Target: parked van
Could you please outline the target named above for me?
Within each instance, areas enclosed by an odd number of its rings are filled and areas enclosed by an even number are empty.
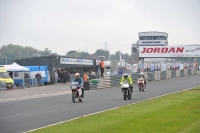
[[[4,66],[0,66],[0,82],[5,82],[6,84],[6,88],[12,88],[14,86],[14,82],[7,72]]]

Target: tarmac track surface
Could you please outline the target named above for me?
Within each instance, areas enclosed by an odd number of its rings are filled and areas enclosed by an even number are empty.
[[[15,98],[15,100],[9,99],[3,101],[2,103],[0,99],[0,133],[14,133],[23,132],[49,125],[74,118],[89,114],[124,105],[134,103],[155,97],[182,90],[187,89],[193,87],[200,86],[200,75],[195,75],[191,76],[158,81],[148,82],[147,85],[147,89],[143,92],[139,92],[138,86],[134,85],[132,100],[123,100],[123,95],[121,91],[120,87],[104,89],[86,91],[84,96],[83,102],[73,103],[71,93],[65,93],[67,94],[60,93],[56,95],[44,96],[20,99]]]

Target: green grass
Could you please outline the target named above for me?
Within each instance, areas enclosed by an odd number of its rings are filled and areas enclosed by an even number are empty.
[[[128,133],[200,133],[200,87],[190,90],[181,92],[166,96],[151,100],[143,102],[137,104],[124,106],[114,110],[108,111],[94,115],[86,117],[82,117],[76,120],[53,126],[35,131],[33,133],[64,133],[62,132],[69,133]]]

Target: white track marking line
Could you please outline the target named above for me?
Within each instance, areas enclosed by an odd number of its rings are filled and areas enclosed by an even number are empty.
[[[64,92],[54,93],[46,94],[36,95],[28,96],[20,97],[10,98],[0,99],[0,103],[2,103],[14,101],[18,101],[30,99],[40,98],[47,97],[56,96],[60,95],[71,94],[71,91],[66,91]]]
[[[0,99],[0,103],[4,103],[8,102],[19,101],[31,99],[35,99],[40,98],[49,97],[62,95],[71,94],[71,91],[65,91],[63,92],[54,93],[44,94],[37,95],[27,96],[20,97],[10,98]],[[92,91],[97,91],[95,90],[89,90]],[[84,91],[87,92],[89,91]]]
[[[93,113],[89,114],[74,118],[64,121],[59,122],[54,124],[52,124],[42,127],[34,129],[24,132],[23,133],[31,132],[34,131],[45,128],[56,125],[60,124],[74,120],[85,117],[97,114],[108,111],[120,108],[120,107],[132,105],[140,103],[154,99],[155,99],[165,96],[173,94],[180,92],[186,91],[192,89],[196,88],[197,87],[200,87],[200,86],[198,86],[190,88],[179,91],[174,92],[166,94],[151,98],[138,102],[125,105],[109,109],[101,111],[100,111]]]

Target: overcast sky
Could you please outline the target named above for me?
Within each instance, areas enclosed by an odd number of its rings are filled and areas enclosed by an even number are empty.
[[[124,53],[131,53],[131,44],[138,40],[138,32],[151,31],[160,31],[167,32],[169,35],[168,39],[169,45],[177,45],[200,44],[200,0],[0,0],[0,46],[10,44],[10,43],[25,46],[30,46],[40,50],[47,48],[59,54],[65,54],[68,50],[74,50],[87,51],[92,54],[96,49],[101,48],[101,49],[105,48],[104,42],[109,43],[108,48],[112,53],[120,49]]]

